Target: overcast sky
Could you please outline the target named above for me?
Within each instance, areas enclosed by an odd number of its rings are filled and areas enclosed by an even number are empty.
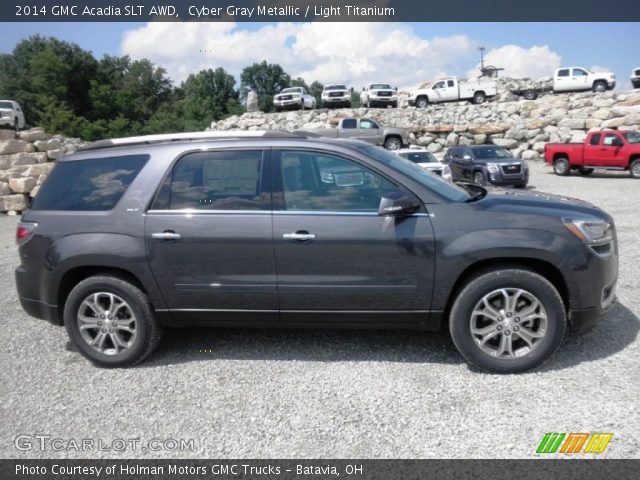
[[[634,39],[640,25],[635,23],[366,23],[250,23],[194,22],[172,23],[155,22],[151,23],[32,23],[5,23],[0,26],[0,52],[10,52],[18,41],[34,34],[53,36],[75,42],[99,57],[106,53],[127,54],[134,58],[146,57],[165,67],[173,80],[179,82],[189,74],[205,68],[222,67],[237,76],[244,66],[264,60],[282,65],[288,73],[313,81],[346,83],[357,88],[368,82],[388,82],[401,88],[410,87],[443,74],[469,76],[476,74],[479,61],[478,45],[487,47],[487,63],[506,68],[505,75],[537,78],[551,75],[555,67],[575,65],[616,72],[622,88],[630,88],[629,77],[632,69],[640,66],[640,56]]]

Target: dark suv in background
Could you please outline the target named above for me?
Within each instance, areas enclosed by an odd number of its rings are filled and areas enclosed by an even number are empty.
[[[526,162],[514,159],[511,153],[500,147],[493,145],[482,145],[480,146],[458,147],[450,148],[444,156],[443,162],[449,165],[453,181],[474,183],[478,185],[492,184],[498,186],[512,186],[523,188],[527,185],[529,178],[529,171]]]
[[[582,201],[549,195],[456,186],[394,154],[364,142],[310,138],[283,132],[228,132],[226,137],[207,132],[196,134],[163,135],[98,142],[58,162],[16,230],[20,261],[15,276],[21,304],[28,314],[65,326],[76,349],[98,366],[130,366],[144,359],[159,342],[163,327],[198,325],[233,326],[414,328],[432,330],[446,324],[459,351],[471,363],[495,372],[519,372],[541,364],[558,346],[568,327],[577,332],[588,329],[613,302],[617,271],[617,247],[613,219],[603,211]]]

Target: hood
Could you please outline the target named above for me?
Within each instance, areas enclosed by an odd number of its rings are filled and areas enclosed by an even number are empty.
[[[485,163],[508,164],[514,164],[512,163],[520,164],[525,163],[521,160],[520,160],[513,158],[492,158],[482,159],[476,158],[474,161],[477,163]]]
[[[576,198],[541,192],[508,190],[502,189],[491,189],[481,201],[484,208],[505,211],[523,212],[523,208],[531,208],[531,213],[558,217],[569,216],[587,216],[599,218],[613,223],[611,217],[604,211],[590,203]]]

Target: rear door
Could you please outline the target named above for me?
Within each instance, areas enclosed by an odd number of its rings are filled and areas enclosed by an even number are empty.
[[[274,157],[274,242],[278,276],[279,300],[282,320],[328,320],[357,319],[367,322],[396,311],[401,314],[388,317],[393,321],[410,318],[425,320],[431,302],[434,267],[434,237],[429,216],[423,212],[400,218],[379,216],[377,212],[381,197],[402,188],[355,160],[332,154],[307,150],[283,150]]]
[[[345,138],[358,138],[359,133],[358,124],[358,119],[345,119],[341,121],[340,127],[339,136]]]
[[[571,90],[571,72],[569,68],[565,68],[567,69],[562,69],[558,70],[555,78],[554,85],[554,91],[566,91]]]
[[[215,320],[262,319],[278,320],[275,263],[273,250],[270,181],[270,162],[268,153],[255,149],[199,152],[187,153],[178,159],[160,189],[146,217],[145,231],[150,268],[175,319]]]
[[[589,166],[597,166],[602,165],[605,149],[601,144],[603,135],[600,133],[593,133],[583,147],[583,157],[581,162],[579,158],[571,158],[572,164],[583,164]]]
[[[599,165],[607,167],[621,167],[624,163],[622,155],[622,150],[624,146],[624,142],[619,134],[611,132],[604,135],[600,152],[600,161]]]

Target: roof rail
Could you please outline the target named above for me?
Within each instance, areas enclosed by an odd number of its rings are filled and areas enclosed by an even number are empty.
[[[114,147],[139,145],[159,143],[177,142],[195,140],[250,138],[297,138],[309,136],[304,132],[291,132],[276,130],[257,130],[253,131],[243,130],[231,130],[229,131],[217,131],[189,132],[138,136],[101,140],[90,143],[78,149],[80,151],[94,150]]]

